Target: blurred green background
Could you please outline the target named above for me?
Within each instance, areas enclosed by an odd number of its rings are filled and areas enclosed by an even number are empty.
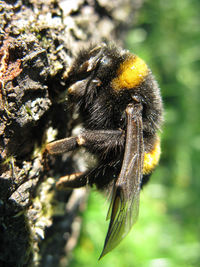
[[[199,87],[200,73],[200,0],[147,0],[138,15],[138,23],[128,34],[126,40],[126,47],[146,60],[160,84],[165,108],[165,122],[162,135],[162,157],[159,166],[153,175],[150,182],[141,193],[140,212],[139,219],[130,233],[117,248],[107,255],[101,261],[97,260],[101,252],[106,234],[108,225],[105,221],[108,204],[105,198],[97,192],[90,193],[88,210],[83,213],[84,222],[79,244],[73,253],[73,259],[70,264],[71,267],[97,266],[112,267],[134,266],[149,267],[200,266],[200,180],[199,176],[200,170],[200,91]]]

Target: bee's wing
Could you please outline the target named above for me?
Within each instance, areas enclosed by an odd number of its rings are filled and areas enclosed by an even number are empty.
[[[102,257],[111,250],[118,245],[121,240],[126,236],[137,219],[139,210],[139,205],[140,189],[142,177],[143,161],[144,156],[143,135],[143,130],[141,110],[141,106],[130,106],[126,109],[127,117],[127,123],[126,140],[124,156],[121,171],[117,180],[113,188],[112,197],[111,203],[109,209],[107,219],[110,219],[109,227],[105,241],[104,247],[102,252],[100,258]]]

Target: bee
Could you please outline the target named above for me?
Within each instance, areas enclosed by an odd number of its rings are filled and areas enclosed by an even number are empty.
[[[113,45],[108,45],[103,43],[99,45],[93,45],[86,49],[81,50],[70,67],[67,74],[67,81],[69,85],[68,92],[68,101],[76,105],[83,124],[83,130],[79,135],[66,138],[47,144],[46,151],[51,154],[56,154],[74,150],[80,147],[84,147],[97,158],[96,166],[90,168],[86,171],[72,174],[61,177],[57,183],[57,189],[70,189],[82,187],[88,185],[92,186],[96,184],[97,190],[110,189],[111,195],[111,200],[107,217],[110,221],[103,249],[100,258],[106,254],[118,245],[122,239],[126,236],[137,219],[139,211],[139,203],[141,187],[148,181],[152,172],[158,163],[160,156],[160,142],[159,133],[163,119],[163,110],[162,101],[158,85],[151,71],[145,62],[139,57],[126,50],[120,49]]]

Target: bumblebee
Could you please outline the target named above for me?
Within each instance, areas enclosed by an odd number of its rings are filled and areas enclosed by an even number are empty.
[[[163,112],[162,101],[158,85],[146,63],[142,59],[126,50],[119,49],[113,45],[108,45],[104,44],[94,45],[80,51],[67,73],[67,82],[69,83],[68,94],[68,100],[76,105],[83,124],[83,130],[79,135],[70,137],[47,144],[46,149],[48,153],[53,154],[61,153],[74,150],[80,147],[85,147],[88,151],[96,156],[97,160],[96,166],[89,169],[85,172],[71,174],[60,178],[57,184],[57,189],[69,189],[78,188],[87,185],[91,186],[96,185],[97,189],[109,189],[111,193],[111,201],[107,217],[110,221],[103,249],[100,258],[117,246],[120,242],[128,233],[138,217],[140,193],[141,188],[149,179],[150,175],[158,163],[160,155],[160,139],[158,133],[162,124],[163,118]]]

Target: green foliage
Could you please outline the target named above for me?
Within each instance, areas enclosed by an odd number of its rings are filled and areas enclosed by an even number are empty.
[[[116,267],[131,266],[152,267],[199,266],[200,262],[200,181],[199,177],[200,169],[200,101],[199,79],[200,75],[200,50],[199,46],[200,36],[199,32],[200,22],[200,0],[156,0],[158,1],[148,0],[140,12],[138,25],[127,35],[127,46],[130,50],[146,60],[159,82],[163,97],[165,109],[165,122],[162,135],[162,156],[161,161],[150,182],[141,193],[140,214],[138,221],[129,235],[115,250],[107,255],[99,262],[97,260],[101,251],[108,226],[105,221],[106,213],[108,206],[105,201],[95,192],[91,193],[88,210],[84,214],[84,224],[79,246],[75,249],[74,258],[69,266],[93,266]]]

